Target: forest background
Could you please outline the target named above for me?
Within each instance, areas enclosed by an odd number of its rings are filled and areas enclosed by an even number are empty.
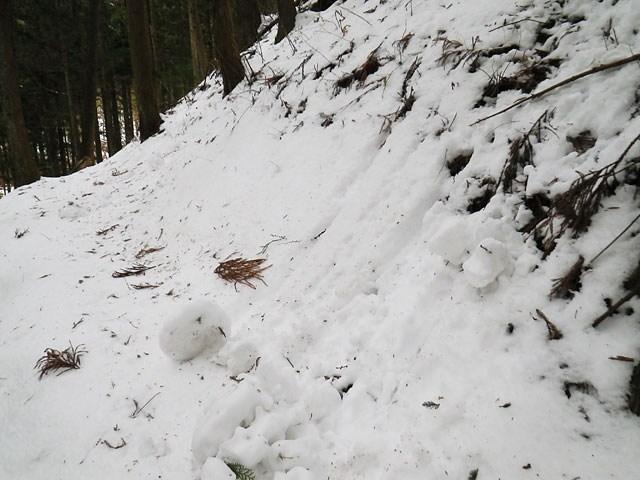
[[[225,79],[225,91],[234,87],[245,75],[239,52],[253,44],[259,36],[274,27],[279,28],[278,41],[282,40],[295,23],[295,2],[290,0],[68,0],[15,2],[0,0],[0,131],[0,196],[13,188],[36,180],[41,176],[54,177],[66,175],[113,155],[138,136],[143,140],[158,131],[160,123],[159,114],[166,111],[204,79],[213,69],[220,68]],[[152,82],[150,99],[146,97],[134,74],[136,63],[143,72],[141,82]],[[315,2],[314,9],[326,9],[331,2]],[[143,44],[137,51],[131,48],[137,43]],[[232,72],[225,72],[225,61]]]

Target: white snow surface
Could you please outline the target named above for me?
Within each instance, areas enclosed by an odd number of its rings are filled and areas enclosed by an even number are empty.
[[[524,94],[510,89],[474,109],[491,75],[516,72],[516,50],[480,58],[476,69],[467,62],[439,64],[445,38],[486,50],[513,44],[531,56],[541,49],[558,61],[535,91],[590,68],[640,51],[638,0],[511,1],[344,0],[324,12],[302,12],[289,40],[274,46],[274,32],[243,54],[252,77],[223,99],[220,78],[214,74],[165,116],[162,132],[143,143],[133,143],[107,161],[65,178],[46,178],[0,199],[0,479],[72,479],[147,478],[216,480],[230,477],[225,462],[246,465],[259,480],[469,478],[476,469],[478,479],[633,479],[640,470],[640,420],[625,408],[632,363],[608,359],[618,355],[640,359],[639,301],[635,299],[595,330],[590,323],[606,310],[605,299],[623,297],[622,281],[637,264],[639,228],[636,224],[591,265],[573,299],[549,299],[553,280],[564,275],[581,254],[588,262],[638,215],[634,186],[623,183],[602,203],[587,232],[574,238],[568,231],[545,259],[531,235],[518,232],[533,216],[523,203],[524,195],[562,193],[581,174],[615,161],[640,131],[638,63],[591,75],[479,124],[473,122],[513,103]],[[550,108],[554,116],[532,143],[534,157],[506,195],[501,186],[486,206],[471,214],[466,206],[486,188],[486,178],[499,178],[511,144]],[[193,298],[219,305],[229,324],[210,322],[193,350],[187,339],[166,343],[163,325],[189,317]],[[80,369],[40,377],[33,365],[46,348],[65,349],[70,343],[85,348]],[[236,257],[266,259],[263,281],[233,285],[213,273],[221,261]],[[373,51],[381,64],[378,70],[342,89],[335,83],[364,63]],[[579,154],[566,139],[588,130],[597,140],[593,148]],[[535,310],[543,312],[564,334],[561,340],[547,340],[547,327]],[[446,162],[471,152],[469,164],[452,177]],[[153,267],[140,276],[111,277],[138,263]],[[400,115],[402,86],[415,99],[409,111]],[[184,353],[177,363],[161,350]],[[213,337],[215,327],[221,326],[227,337]],[[637,143],[628,156],[640,156]]]

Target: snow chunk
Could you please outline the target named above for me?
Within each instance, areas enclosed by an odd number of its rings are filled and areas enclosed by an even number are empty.
[[[477,288],[485,287],[495,280],[498,276],[510,267],[510,261],[505,244],[493,238],[486,238],[481,241],[467,261],[463,264],[465,278],[473,286]]]
[[[214,457],[209,457],[204,464],[201,473],[201,480],[235,480],[236,476],[222,460]]]
[[[159,340],[162,351],[171,358],[178,361],[185,361],[193,359],[208,348],[220,349],[226,341],[224,332],[228,330],[229,321],[227,316],[223,310],[211,301],[204,299],[193,301],[172,317],[166,321],[161,331]]]
[[[429,240],[428,245],[432,252],[444,258],[453,264],[460,265],[464,258],[472,247],[471,240],[472,236],[468,224],[464,219],[455,217],[448,219],[444,219],[438,229]]]
[[[76,204],[70,201],[69,204],[62,207],[58,210],[58,214],[61,219],[65,219],[74,220],[85,216],[89,214],[89,210]]]
[[[221,444],[231,438],[234,434],[236,427],[253,421],[256,408],[264,402],[263,396],[259,394],[255,387],[245,382],[239,386],[237,390],[227,397],[206,415],[194,432],[192,440],[192,450],[196,459],[202,462],[209,457],[216,456]]]

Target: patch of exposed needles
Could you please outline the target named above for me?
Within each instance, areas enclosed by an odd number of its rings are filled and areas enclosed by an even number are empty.
[[[505,193],[513,193],[513,183],[526,165],[533,165],[533,146],[531,142],[531,137],[535,137],[540,142],[542,138],[542,130],[552,128],[548,125],[553,115],[553,111],[546,110],[536,121],[527,132],[512,142],[509,151],[509,155],[503,167],[499,181],[502,185]]]
[[[442,41],[442,54],[436,61],[439,65],[444,67],[448,64],[452,64],[451,70],[455,69],[463,63],[469,63],[473,65],[481,54],[483,52],[477,49],[476,47],[480,40],[478,36],[473,39],[470,47],[466,47],[460,42],[455,40],[451,40],[446,37],[440,37],[436,40]]]
[[[336,95],[341,89],[349,88],[354,82],[358,82],[358,86],[362,86],[368,77],[374,73],[380,68],[381,64],[377,54],[379,47],[371,52],[363,64],[348,74],[336,81],[335,86],[335,91]]]
[[[14,232],[14,237],[18,239],[22,238],[25,234],[29,232],[29,230],[27,227],[26,229],[19,230],[21,229],[16,229]]]
[[[536,310],[537,315],[542,319],[543,319],[546,324],[548,330],[548,334],[547,336],[548,340],[558,340],[563,338],[563,334],[553,322],[551,322],[541,310],[537,309]]]
[[[137,290],[148,289],[153,289],[157,288],[162,285],[162,283],[156,284],[144,283],[140,283],[142,284],[132,284],[131,287]]]
[[[266,285],[261,274],[265,270],[271,267],[272,265],[264,267],[261,265],[267,260],[263,258],[249,260],[239,257],[219,263],[219,266],[215,269],[215,273],[223,279],[234,283],[234,287],[237,289],[237,284],[243,284],[253,289],[257,287],[249,280],[257,279]]]
[[[136,263],[131,267],[120,270],[113,273],[112,276],[114,278],[121,278],[131,276],[140,275],[144,273],[150,269],[155,268],[155,266],[150,266],[138,263]]]
[[[136,259],[140,259],[148,254],[163,250],[166,247],[164,246],[160,247],[154,247],[146,249],[141,249],[135,256]]]
[[[80,359],[83,353],[88,353],[86,350],[82,349],[83,345],[81,344],[75,347],[69,341],[70,345],[67,349],[60,351],[50,348],[44,350],[45,355],[38,359],[34,368],[40,372],[39,380],[40,380],[51,371],[62,369],[64,369],[56,375],[59,375],[67,371],[80,368]]]
[[[105,235],[110,232],[117,228],[119,225],[120,224],[115,224],[105,229],[97,231],[96,232],[97,235],[101,236]]]
[[[579,256],[579,258],[573,265],[567,273],[562,277],[554,279],[554,284],[549,294],[549,298],[558,298],[569,299],[573,298],[575,291],[579,291],[581,287],[580,279],[584,263],[584,257]]]

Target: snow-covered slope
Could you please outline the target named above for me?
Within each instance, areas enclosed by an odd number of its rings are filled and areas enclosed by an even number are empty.
[[[302,12],[289,41],[273,46],[273,32],[245,55],[252,76],[225,99],[217,76],[188,96],[165,118],[164,131],[142,144],[133,143],[108,161],[63,179],[43,179],[0,200],[0,479],[143,478],[220,479],[231,473],[222,462],[244,464],[259,479],[425,479],[632,479],[640,472],[640,420],[625,409],[633,363],[609,360],[616,356],[640,358],[637,299],[594,330],[590,323],[625,293],[621,284],[638,262],[637,225],[632,227],[585,271],[573,299],[548,298],[554,279],[564,276],[581,255],[587,264],[637,216],[636,186],[623,182],[601,204],[587,231],[577,236],[568,228],[545,257],[539,247],[550,236],[543,203],[566,191],[579,176],[617,160],[640,132],[638,62],[585,77],[482,123],[472,124],[523,97],[521,90],[489,91],[488,80],[517,79],[517,87],[535,92],[578,73],[640,51],[640,12],[636,0],[496,1],[346,0],[321,13]],[[85,349],[79,370],[40,378],[33,366],[46,348],[65,349],[70,343]],[[234,286],[213,273],[221,261],[266,258],[263,279]],[[506,189],[504,166],[514,142],[533,158],[516,166],[511,187]],[[140,276],[112,277],[139,263],[151,268]],[[564,334],[552,341],[543,315]],[[628,151],[628,159],[640,156],[637,143]],[[562,217],[552,218],[557,234]]]

